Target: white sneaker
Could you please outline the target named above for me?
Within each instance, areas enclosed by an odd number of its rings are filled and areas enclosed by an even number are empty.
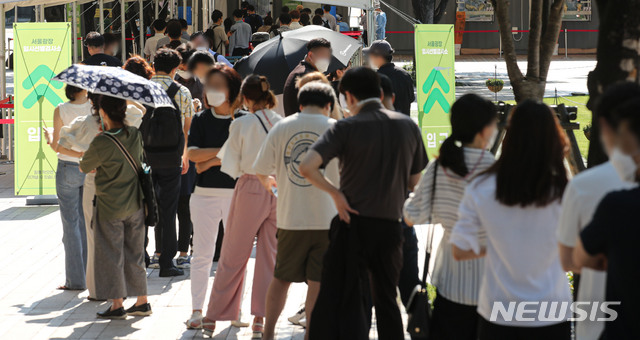
[[[304,318],[299,321],[299,325],[305,328],[307,328],[307,320],[305,316]]]
[[[150,260],[150,264],[149,264],[148,268],[157,269],[161,268],[160,267],[159,262],[159,257],[158,255],[154,253]]]
[[[295,325],[300,325],[300,321],[303,319],[307,319],[306,318],[305,308],[303,306],[303,308],[299,310],[296,314],[288,318],[288,321]]]
[[[198,329],[202,328],[202,324],[203,316],[201,312],[197,311],[193,312],[189,320],[188,319],[185,323],[188,329]]]
[[[190,261],[191,257],[188,255],[186,256],[179,256],[176,260],[176,266],[177,268],[186,269],[190,268]]]

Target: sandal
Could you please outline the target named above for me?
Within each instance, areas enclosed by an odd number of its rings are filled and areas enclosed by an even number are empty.
[[[107,300],[105,299],[100,299],[94,298],[90,296],[87,296],[87,300],[95,302],[103,302]]]
[[[77,291],[81,291],[85,290],[84,288],[80,289],[81,288],[70,288],[64,285],[60,286],[59,286],[55,289],[60,290],[64,290]]]
[[[187,329],[200,329],[204,327],[202,327],[203,321],[203,316],[201,312],[197,311],[192,313],[191,318],[184,322],[186,323]]]
[[[249,327],[250,324],[246,322],[241,321],[243,320],[238,319],[238,320],[231,321],[231,325],[237,328]]]
[[[203,332],[203,335],[209,337],[209,338],[213,338],[213,334],[215,330],[216,323],[215,321],[211,322],[204,321],[209,319],[203,318],[200,326]]]
[[[252,339],[262,339],[263,334],[264,330],[264,319],[260,317],[255,317],[253,322],[252,329],[253,332]]]

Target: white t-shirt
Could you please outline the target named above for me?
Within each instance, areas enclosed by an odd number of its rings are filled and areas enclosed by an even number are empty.
[[[88,101],[82,104],[74,104],[70,102],[66,102],[58,105],[59,115],[63,123],[63,127],[71,125],[71,124],[76,118],[85,116],[92,113],[92,105],[90,101]],[[60,160],[74,162],[79,162],[79,158],[66,155],[59,153],[57,155]]]
[[[252,113],[248,113],[243,116],[236,119],[230,124],[229,133],[229,137],[219,152],[217,157],[221,159],[221,171],[227,174],[233,178],[238,178],[245,174],[252,175],[256,174],[253,165],[258,154],[261,146],[266,138],[267,134],[272,128],[282,117],[272,110],[266,109]]]
[[[487,320],[499,325],[529,327],[548,326],[566,321],[570,316],[570,309],[568,305],[572,300],[566,274],[561,267],[557,245],[556,230],[561,208],[559,200],[542,207],[532,206],[507,206],[496,200],[496,175],[479,176],[467,186],[459,210],[459,218],[452,231],[449,242],[464,250],[472,250],[478,255],[481,249],[480,234],[486,232],[486,249],[485,266],[480,286],[478,305],[478,314]],[[517,320],[507,321],[502,313],[498,313],[494,322],[490,320],[494,308],[501,303],[506,310],[511,302],[533,302],[549,302],[542,315],[553,315],[550,320],[543,320],[538,317],[543,305],[526,305],[526,318],[535,318],[531,321]],[[561,310],[559,306],[554,314],[549,313],[551,302],[556,302],[560,307],[563,302],[567,305],[564,315],[560,315]]]
[[[609,192],[632,188],[637,184],[622,181],[609,161],[583,172],[574,177],[565,190],[562,203],[562,211],[557,231],[558,242],[568,247],[575,247],[577,239],[580,233],[591,220],[598,205],[604,196]],[[578,301],[597,302],[605,302],[606,272],[593,270],[585,267],[581,272],[580,284],[577,297]],[[577,339],[597,340],[604,329],[605,321],[587,320],[577,322],[576,333]],[[604,313],[598,312],[598,318],[607,317]]]
[[[329,194],[311,185],[309,181],[301,175],[298,168],[312,144],[337,121],[321,114],[297,113],[280,121],[269,133],[261,148],[253,167],[257,174],[272,174],[275,170],[278,193],[277,216],[278,228],[290,230],[328,230],[332,218],[338,213]],[[339,172],[337,159],[333,159],[327,166],[324,171],[325,176],[335,185],[339,185]]]

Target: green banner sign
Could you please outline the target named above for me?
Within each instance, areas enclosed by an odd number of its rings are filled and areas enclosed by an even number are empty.
[[[58,23],[14,23],[14,90],[16,159],[15,160],[15,195],[56,195],[55,182],[55,174],[57,167],[57,156],[47,144],[43,132],[43,126],[53,127],[53,113],[56,106],[65,100],[64,83],[50,80],[57,74],[72,64],[71,47],[71,23],[62,22]]]
[[[455,73],[454,64],[455,60],[454,45],[454,25],[430,24],[415,25],[416,77],[418,113],[419,122],[428,155],[432,158],[437,155],[440,145],[450,133],[450,120],[449,116],[450,108],[455,99]]]

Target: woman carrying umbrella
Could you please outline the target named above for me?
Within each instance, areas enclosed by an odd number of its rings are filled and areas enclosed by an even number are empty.
[[[73,157],[82,157],[82,152],[86,152],[96,135],[100,134],[100,120],[98,112],[93,110],[91,106],[91,102],[88,101],[89,109],[86,115],[75,119],[67,126],[62,127],[59,140],[56,149],[58,153]],[[86,285],[89,292],[88,300],[92,301],[96,300],[94,272],[94,239],[93,230],[91,224],[93,213],[93,201],[95,194],[95,173],[88,173],[85,177],[82,195],[82,208],[85,222],[87,246]],[[127,60],[123,68],[128,71],[148,79],[153,75],[153,71],[146,62],[140,56],[133,56]],[[139,127],[145,110],[144,106],[132,101],[127,101],[127,107],[125,123],[127,126]]]
[[[87,98],[87,91],[74,86],[66,85],[65,93],[69,101],[58,105],[54,111],[54,127],[51,132],[48,128],[44,131],[47,142],[54,151],[58,152],[58,164],[56,174],[56,190],[59,202],[63,227],[63,242],[65,253],[65,269],[66,277],[65,284],[57,289],[68,290],[84,290],[86,286],[85,272],[87,264],[87,239],[82,210],[82,194],[85,175],[79,171],[78,162],[81,154],[77,152],[69,153],[59,152],[58,145],[62,128],[69,125],[75,118],[85,115],[91,111],[91,104]]]
[[[216,320],[235,320],[239,314],[243,290],[246,266],[252,251],[254,240],[257,239],[251,310],[254,317],[253,326],[254,338],[261,338],[264,326],[266,293],[273,276],[276,252],[276,197],[265,190],[256,176],[253,164],[269,130],[282,118],[272,109],[276,104],[276,99],[265,76],[251,75],[242,82],[240,97],[251,113],[236,119],[230,125],[229,136],[217,157],[221,159],[221,171],[238,180],[232,197],[229,215],[216,276],[212,289],[207,314],[202,323],[204,335],[213,336]]]
[[[123,319],[128,315],[145,316],[152,314],[150,305],[147,301],[147,289],[143,247],[145,234],[144,213],[142,205],[143,193],[139,182],[138,171],[141,167],[143,155],[142,137],[137,128],[125,125],[127,102],[123,99],[100,95],[94,99],[94,106],[99,113],[103,132],[94,139],[80,161],[80,168],[85,174],[96,170],[95,182],[96,196],[93,219],[95,256],[94,257],[95,271],[96,299],[112,299],[111,308],[97,314],[98,318]],[[127,296],[138,296],[137,301],[133,306],[125,311],[122,298]]]

